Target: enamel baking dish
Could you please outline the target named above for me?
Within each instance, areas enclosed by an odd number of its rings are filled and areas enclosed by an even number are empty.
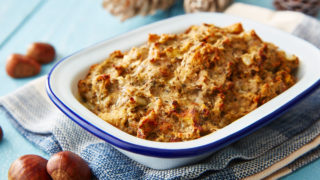
[[[56,64],[48,75],[47,84],[47,92],[50,98],[62,112],[84,129],[112,145],[124,154],[140,163],[152,168],[159,169],[167,169],[181,166],[199,161],[221,148],[256,130],[274,119],[310,93],[318,87],[320,83],[320,50],[307,42],[282,31],[257,23],[245,19],[217,13],[198,13],[179,16],[161,21],[148,25],[114,38],[98,43],[64,58]],[[210,23],[220,26],[227,26],[241,21],[245,30],[254,29],[257,33],[264,41],[271,42],[278,46],[289,54],[294,54],[299,57],[300,63],[297,76],[298,80],[296,84],[281,94],[250,113],[218,131],[198,139],[184,142],[175,142],[171,143],[155,142],[138,138],[128,134],[107,123],[90,111],[79,102],[77,84],[79,80],[85,77],[91,65],[101,62],[114,50],[127,50],[134,46],[140,45],[147,41],[148,33],[175,33],[182,32],[192,25],[204,23]]]

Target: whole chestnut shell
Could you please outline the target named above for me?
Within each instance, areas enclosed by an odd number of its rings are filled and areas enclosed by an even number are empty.
[[[87,163],[81,157],[74,153],[69,151],[63,151],[53,155],[49,160],[47,164],[47,171],[50,175],[53,180],[79,180],[77,179],[86,180],[90,180],[92,175],[89,167]]]
[[[32,58],[21,54],[13,54],[8,57],[6,65],[6,71],[8,75],[14,78],[23,78],[27,77],[34,76],[40,73],[41,67],[39,63]]]
[[[11,165],[8,172],[8,179],[11,180],[49,180],[51,179],[49,175],[46,170],[46,168],[47,160],[37,155],[24,155],[14,161]]]
[[[47,43],[40,42],[36,42],[32,44],[28,47],[27,53],[26,55],[34,59],[39,63],[41,64],[45,64],[49,63],[53,61],[55,57],[55,50],[53,46]]]

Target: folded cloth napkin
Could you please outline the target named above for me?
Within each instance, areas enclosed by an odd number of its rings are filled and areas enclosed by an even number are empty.
[[[196,164],[168,170],[155,170],[144,166],[130,159],[105,142],[87,132],[59,111],[48,98],[45,91],[45,83],[46,77],[42,77],[6,96],[0,98],[0,110],[4,111],[15,128],[27,139],[51,155],[62,150],[69,150],[78,154],[87,161],[95,176],[100,179],[188,179],[193,178],[218,179],[235,179],[246,178],[259,179],[267,177],[272,178],[277,178],[290,173],[314,160],[320,156],[320,111],[320,89],[317,90],[294,107],[268,125],[232,144],[220,150],[205,160]],[[320,48],[320,23],[316,20],[298,13],[290,12],[274,12],[265,9],[242,4],[235,4],[226,11],[226,13],[250,18],[277,27],[307,40]]]

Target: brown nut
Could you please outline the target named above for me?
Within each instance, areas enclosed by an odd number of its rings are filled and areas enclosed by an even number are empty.
[[[51,179],[49,175],[46,170],[46,168],[47,160],[37,155],[24,155],[19,158],[12,163],[9,169],[8,174],[8,179],[11,180],[49,180]]]
[[[92,175],[89,167],[87,163],[79,156],[72,152],[68,151],[63,151],[53,155],[49,160],[47,164],[47,171],[50,175],[53,180],[76,180],[80,179],[85,180],[90,180]]]
[[[53,61],[55,56],[55,50],[53,46],[47,43],[36,42],[32,44],[31,44],[28,49],[26,55],[34,59],[41,64],[45,64],[49,63]]]
[[[0,141],[1,141],[3,136],[3,132],[1,126],[0,127]]]
[[[8,58],[6,66],[6,71],[8,75],[14,78],[21,78],[28,77],[36,75],[40,72],[41,68],[40,64],[31,58],[20,54],[13,54],[8,57]]]

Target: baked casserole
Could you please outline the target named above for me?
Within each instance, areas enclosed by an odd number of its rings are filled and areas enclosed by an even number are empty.
[[[296,81],[295,74],[299,64],[297,56],[287,54],[271,43],[263,42],[253,30],[244,32],[241,23],[222,28],[211,24],[193,25],[183,33],[177,34],[150,34],[147,43],[124,52],[114,51],[109,57],[99,64],[93,65],[84,79],[79,81],[78,86],[80,96],[84,105],[102,119],[125,132],[143,139],[164,142],[175,142],[196,139],[216,131],[224,127],[260,106],[292,86]]]

